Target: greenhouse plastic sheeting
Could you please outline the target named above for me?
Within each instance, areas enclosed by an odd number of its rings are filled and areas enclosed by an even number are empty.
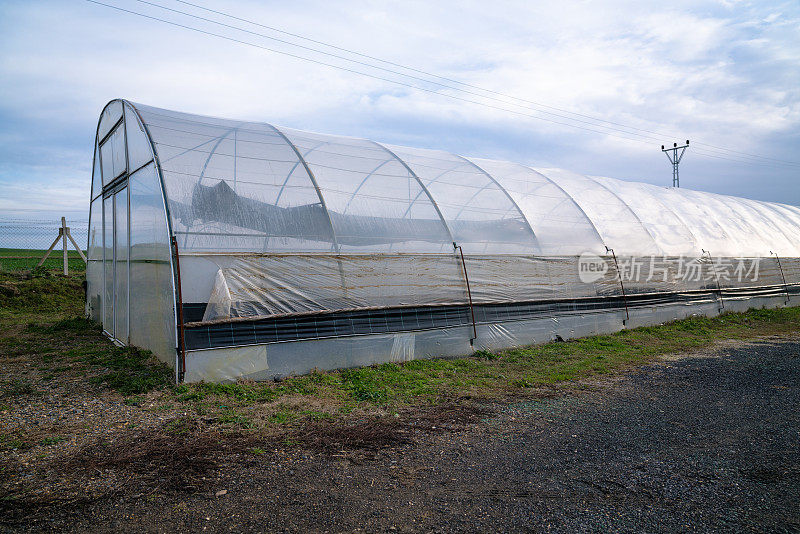
[[[185,355],[187,377],[263,376],[318,367],[345,366],[451,353],[441,344],[457,336],[455,354],[470,346],[498,347],[621,328],[624,324],[648,324],[693,313],[712,313],[749,304],[782,305],[796,298],[800,281],[800,211],[797,207],[525,165],[284,128],[267,124],[194,115],[114,100],[101,112],[95,146],[90,211],[87,313],[103,322],[107,333],[121,343],[145,346],[178,369]],[[222,345],[263,344],[267,338],[268,349],[243,349],[237,364],[211,361],[233,357]],[[307,339],[303,337],[340,336],[367,336],[374,341]],[[601,270],[586,279],[585,265]],[[300,356],[305,347],[313,347],[313,356]],[[341,349],[346,356],[322,355]]]

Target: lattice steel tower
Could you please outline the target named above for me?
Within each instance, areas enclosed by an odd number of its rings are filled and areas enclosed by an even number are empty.
[[[689,146],[689,140],[686,140],[685,145],[678,146],[677,143],[673,143],[673,148],[665,148],[664,144],[661,147],[662,151],[666,154],[673,166],[673,187],[679,187],[679,164],[687,147]],[[678,153],[679,149],[681,153]]]

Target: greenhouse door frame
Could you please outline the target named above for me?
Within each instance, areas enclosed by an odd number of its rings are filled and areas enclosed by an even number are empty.
[[[103,297],[103,332],[118,345],[129,345],[130,336],[130,199],[127,174],[125,177],[102,192],[103,236],[103,281],[104,286]],[[122,295],[118,291],[123,280],[119,275],[124,264],[124,306],[121,302]],[[124,216],[124,230],[121,226],[119,214]],[[124,195],[124,205],[120,206],[120,197]],[[108,218],[107,207],[110,202],[111,212]],[[109,236],[112,243],[105,242]],[[120,230],[124,231],[125,235],[120,235]],[[120,252],[125,252],[123,259]],[[111,257],[107,257],[110,251]]]

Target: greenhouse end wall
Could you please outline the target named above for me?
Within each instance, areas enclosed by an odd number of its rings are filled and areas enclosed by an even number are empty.
[[[87,311],[118,344],[144,346],[175,367],[177,380],[256,379],[415,358],[464,355],[477,348],[498,349],[606,332],[701,314],[792,304],[800,287],[800,209],[790,206],[521,165],[276,127],[268,124],[191,115],[117,100],[107,104],[98,123],[90,214]]]
[[[133,345],[151,350],[158,358],[171,366],[176,364],[177,329],[170,234],[163,191],[154,152],[144,125],[130,103],[116,100],[109,103],[101,114],[96,139],[90,217],[87,274],[87,315],[103,324],[104,333],[120,345]]]

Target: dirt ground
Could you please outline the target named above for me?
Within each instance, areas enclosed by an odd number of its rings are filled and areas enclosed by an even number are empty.
[[[336,440],[287,442],[247,449],[221,449],[191,483],[167,488],[152,480],[147,487],[133,485],[99,499],[73,500],[29,509],[5,505],[1,524],[7,531],[292,532],[638,531],[711,531],[800,532],[800,337],[770,338],[753,343],[727,342],[701,354],[673,355],[617,378],[583,383],[519,402],[476,406],[467,414],[463,410],[426,419],[401,417],[393,432],[376,432],[376,442],[335,447]],[[166,450],[167,456],[192,455],[192,450]]]

